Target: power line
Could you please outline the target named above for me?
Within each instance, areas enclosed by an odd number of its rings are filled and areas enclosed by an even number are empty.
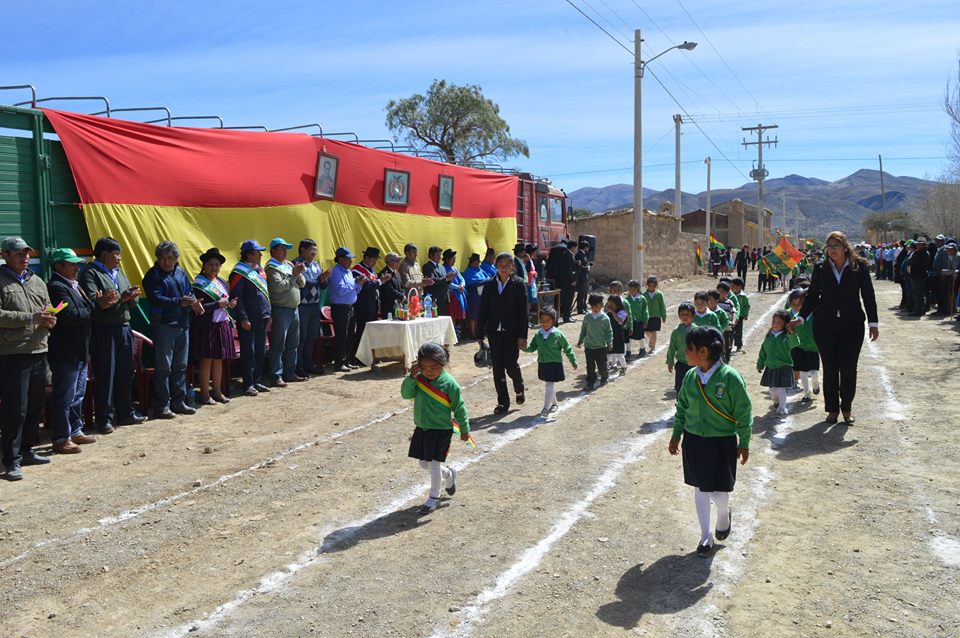
[[[706,34],[699,26],[693,17],[680,0],[676,0],[678,4],[693,24],[698,31],[734,77],[738,83],[753,100],[758,110],[762,112],[759,102],[755,96],[751,93],[725,59],[720,53]]]
[[[604,33],[611,39],[625,50],[632,56],[633,52],[598,23],[570,0],[565,0],[569,4]]]
[[[780,118],[794,118],[817,117],[826,115],[835,116],[847,116],[920,113],[927,112],[939,112],[942,108],[942,104],[936,103],[907,103],[896,105],[858,105],[846,107],[821,107],[806,109],[799,109],[780,111],[768,111],[763,114]],[[742,120],[752,114],[736,113],[708,113],[704,114],[692,114],[691,118],[703,122],[712,121],[717,122],[733,120]]]
[[[580,1],[592,10],[592,11],[612,28],[618,32],[626,41],[631,41],[630,36],[622,31],[617,25],[615,25],[600,13],[596,8],[592,6],[588,0],[582,0]],[[600,0],[609,9],[609,5]]]

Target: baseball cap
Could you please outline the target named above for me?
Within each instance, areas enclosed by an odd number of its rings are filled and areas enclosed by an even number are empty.
[[[11,236],[5,238],[0,245],[0,250],[7,252],[16,252],[25,249],[30,249],[31,247],[27,244],[23,238],[15,236]]]
[[[247,240],[242,243],[241,248],[241,253],[249,252],[254,251],[261,251],[265,250],[265,247],[261,245],[255,240]]]
[[[59,248],[52,252],[50,260],[54,263],[66,262],[78,264],[87,262],[86,260],[76,255],[75,251],[69,248]]]
[[[283,246],[289,249],[293,248],[293,244],[290,243],[281,237],[276,237],[270,241],[270,247],[271,251],[274,247]]]
[[[355,257],[348,248],[344,247],[340,247],[336,249],[335,255],[335,259],[346,258],[354,259]]]

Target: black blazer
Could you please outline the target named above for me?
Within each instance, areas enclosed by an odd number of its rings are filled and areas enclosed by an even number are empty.
[[[386,318],[388,314],[394,312],[397,302],[402,302],[406,297],[398,271],[393,271],[386,267],[377,274],[381,278],[380,295],[380,313],[383,318]],[[392,273],[392,278],[387,283],[382,283],[382,277],[388,273]]]
[[[485,284],[481,296],[477,322],[478,338],[482,338],[498,331],[498,327],[502,327],[503,332],[520,339],[526,339],[528,332],[527,292],[525,283],[519,278],[512,275],[507,282],[502,293],[499,293],[498,286],[499,279],[495,278]]]
[[[449,284],[445,277],[438,277],[437,270],[441,267],[431,261],[427,261],[421,267],[424,278],[431,278],[435,280],[433,286],[424,286],[424,298],[427,293],[431,294],[435,305],[441,300],[446,303]]]
[[[558,286],[564,284],[568,285],[576,279],[577,266],[575,257],[565,245],[558,245],[551,248],[548,257],[546,265],[547,277],[554,280]]]
[[[865,318],[870,323],[878,323],[877,305],[868,267],[864,263],[856,270],[846,266],[838,283],[828,259],[813,268],[811,282],[800,315],[807,319],[812,314],[816,324],[841,323],[857,323],[862,324]]]
[[[48,345],[48,360],[52,363],[78,363],[87,361],[89,340],[91,331],[91,316],[93,305],[82,292],[79,293],[55,273],[47,285],[51,305],[55,306],[64,301],[69,304],[58,313],[56,326],[51,330]]]

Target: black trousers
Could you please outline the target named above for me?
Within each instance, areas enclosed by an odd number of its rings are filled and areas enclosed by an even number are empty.
[[[493,376],[499,406],[510,406],[510,398],[506,378],[508,374],[512,380],[514,389],[517,394],[524,392],[524,384],[520,367],[518,362],[519,358],[519,349],[518,338],[515,334],[502,332],[494,332],[488,336],[491,352]]]
[[[733,334],[734,344],[738,349],[743,347],[743,321],[741,318],[737,323],[733,330]]]
[[[920,316],[924,314],[926,310],[926,293],[927,285],[926,278],[910,277],[911,304],[912,314],[916,316]]]
[[[587,300],[589,292],[588,288],[589,286],[587,275],[577,278],[576,297],[576,310],[578,314],[586,314],[587,310]]]
[[[9,355],[0,356],[0,439],[2,439],[2,463],[7,470],[13,465],[19,465],[24,454],[30,452],[30,447],[37,442],[46,389],[46,354]]]
[[[863,323],[856,323],[836,321],[816,321],[813,327],[813,335],[820,353],[822,363],[824,406],[826,412],[850,412],[856,392],[858,359],[863,342],[865,330]]]
[[[91,365],[95,381],[94,390],[94,408],[96,425],[100,426],[130,419],[133,415],[132,398],[134,371],[133,334],[129,325],[111,325],[93,324],[90,344],[91,358]],[[146,410],[146,406],[141,406],[141,410]]]
[[[609,374],[607,362],[607,356],[608,352],[607,348],[585,348],[586,368],[586,383],[590,385],[594,384],[597,378],[597,371],[602,382],[607,383]]]
[[[745,281],[747,277],[748,267],[747,263],[744,263],[737,265],[737,276],[741,278]]]
[[[266,352],[267,326],[268,318],[254,318],[249,318],[251,326],[250,330],[239,329],[240,367],[241,375],[244,388],[248,388],[257,383],[261,383],[261,379]],[[276,346],[283,348],[282,343]]]
[[[557,283],[560,290],[560,306],[558,310],[559,315],[565,320],[569,320],[571,316],[575,290],[572,281],[558,281]]]
[[[374,315],[365,315],[354,311],[356,331],[351,348],[351,356],[355,356],[361,339],[367,323],[378,320],[378,316]],[[440,311],[438,309],[438,316],[440,315]]]
[[[347,363],[351,350],[356,323],[353,305],[338,304],[331,306],[331,314],[333,322],[334,336],[335,365],[338,367]]]

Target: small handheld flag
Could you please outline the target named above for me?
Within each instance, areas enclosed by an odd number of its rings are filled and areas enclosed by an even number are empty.
[[[461,435],[461,431],[459,425],[456,420],[452,420],[453,430],[456,435],[459,436]],[[468,434],[468,442],[475,450],[477,447],[475,441],[472,434]]]
[[[45,310],[45,311],[53,314],[57,314],[62,310],[69,305],[67,301],[62,301],[55,307],[48,305]]]

